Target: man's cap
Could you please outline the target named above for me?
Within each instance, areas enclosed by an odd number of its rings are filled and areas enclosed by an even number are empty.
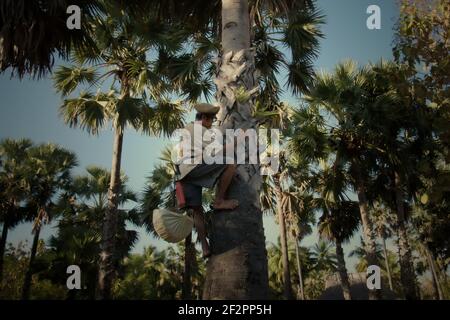
[[[215,114],[219,112],[220,108],[221,107],[213,105],[206,103],[199,103],[194,106],[195,110],[200,113],[205,114]]]

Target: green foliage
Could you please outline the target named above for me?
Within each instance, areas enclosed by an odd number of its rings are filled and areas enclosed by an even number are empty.
[[[329,275],[328,271],[322,270],[315,270],[310,273],[310,274],[305,283],[305,295],[308,299],[313,300],[318,299],[325,289],[325,280],[328,275]]]
[[[133,254],[124,260],[124,276],[115,283],[114,296],[117,299],[135,300],[146,299],[180,299],[181,295],[184,253],[184,249],[179,245],[176,249],[170,247],[163,251],[159,251],[152,247],[145,248],[143,254]],[[201,289],[203,281],[204,267],[201,262],[200,256],[196,254],[196,260],[192,276],[193,290],[193,297],[197,299],[201,297]]]
[[[272,299],[282,299],[283,295],[283,273],[282,256],[280,243],[276,244],[270,244],[267,249],[268,255],[269,281],[269,285]],[[288,243],[289,248],[288,249],[289,265],[291,272],[291,280],[294,291],[298,293],[299,287],[299,279],[295,248],[293,243]],[[314,267],[314,261],[308,248],[301,247],[299,248],[300,256],[300,260],[302,267],[302,274],[304,279],[308,278],[309,273]]]

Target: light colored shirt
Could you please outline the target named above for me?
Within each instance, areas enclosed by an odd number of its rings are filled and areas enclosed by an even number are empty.
[[[200,121],[198,121],[187,124],[181,138],[177,164],[179,169],[179,172],[175,180],[181,180],[198,165],[204,163],[205,149],[213,142],[217,143],[217,142],[221,143],[223,149],[223,139],[218,141],[217,134],[223,135],[219,128],[211,128],[209,131],[206,127],[202,126]]]

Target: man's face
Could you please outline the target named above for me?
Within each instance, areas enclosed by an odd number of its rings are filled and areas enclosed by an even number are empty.
[[[209,129],[211,128],[213,123],[215,119],[216,118],[214,114],[203,114],[202,117],[202,126],[207,127],[205,128]]]

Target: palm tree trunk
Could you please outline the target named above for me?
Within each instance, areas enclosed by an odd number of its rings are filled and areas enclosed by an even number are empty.
[[[299,248],[300,239],[297,238],[296,241],[295,245],[296,249],[296,254],[297,264],[299,279],[299,284],[300,298],[303,300],[305,300],[304,290],[303,279],[301,264]]]
[[[399,238],[398,241],[399,247],[400,273],[402,285],[406,299],[411,300],[417,300],[416,281],[412,260],[412,255],[407,233],[406,226],[404,204],[404,199],[402,189],[402,184],[400,176],[396,171],[395,174],[395,191],[397,210],[397,225]]]
[[[22,300],[28,300],[30,297],[31,282],[33,273],[33,269],[34,261],[36,256],[39,239],[41,228],[40,224],[34,231],[34,235],[33,240],[30,256],[29,263],[27,271],[25,275],[22,293]]]
[[[192,299],[192,289],[191,276],[192,262],[193,254],[192,256],[193,250],[192,237],[192,233],[187,236],[185,240],[184,265],[183,282],[182,299],[186,300],[191,299]]]
[[[435,298],[438,300],[444,300],[444,298],[443,293],[441,288],[438,274],[433,255],[429,249],[428,245],[424,243],[424,246],[428,262],[432,276],[434,289],[435,289]]]
[[[277,213],[280,229],[281,251],[282,255],[283,271],[283,295],[286,300],[292,300],[293,298],[291,286],[290,268],[289,264],[288,249],[287,237],[286,232],[286,224],[284,215],[281,206],[282,198],[279,178],[278,174],[274,176],[275,187],[275,191],[277,199]]]
[[[268,297],[268,277],[267,256],[262,216],[259,200],[259,192],[261,185],[260,169],[258,164],[240,164],[228,191],[228,197],[239,200],[239,206],[235,209],[224,212],[218,211],[214,212],[212,219],[211,232],[211,242],[212,256],[208,261],[203,295],[203,299],[264,299]],[[241,87],[250,90],[256,87],[254,53],[250,48],[250,30],[248,4],[248,0],[222,0],[222,52],[218,64],[216,81],[217,91],[216,98],[221,106],[221,111],[218,116],[223,129],[234,128],[255,128],[252,112],[254,105],[254,98],[250,96],[249,100],[236,99],[236,93]]]
[[[355,164],[356,180],[356,186],[360,213],[362,224],[363,234],[365,246],[366,258],[368,265],[379,265],[378,260],[376,256],[376,244],[373,232],[373,227],[372,223],[369,218],[368,206],[364,182],[359,166]],[[377,300],[381,299],[381,290],[369,290],[369,300]]]
[[[288,251],[288,247],[286,231],[286,224],[284,215],[281,206],[282,198],[279,178],[276,174],[274,177],[276,198],[277,198],[277,213],[280,230],[281,250],[282,255],[283,271],[283,293],[284,299],[288,300],[292,300],[293,298],[291,286],[291,282],[289,262]]]
[[[114,140],[112,164],[110,183],[108,194],[108,206],[103,221],[102,251],[100,258],[99,281],[99,294],[101,299],[111,299],[111,289],[115,274],[115,261],[114,257],[116,232],[117,226],[117,213],[120,185],[120,180],[121,160],[123,140],[123,128],[116,128]]]
[[[389,286],[390,290],[393,291],[393,287],[392,280],[391,272],[388,258],[388,254],[386,245],[386,241],[385,237],[380,237],[382,238],[383,252],[384,257],[385,261],[386,270],[388,278]]]
[[[4,261],[4,257],[8,232],[9,226],[8,219],[7,216],[3,224],[2,233],[0,241],[0,289],[2,286],[3,277]]]
[[[352,299],[349,280],[345,263],[344,253],[341,242],[337,238],[335,242],[336,246],[336,250],[337,264],[341,285],[343,291],[343,295],[345,300],[352,300]]]

